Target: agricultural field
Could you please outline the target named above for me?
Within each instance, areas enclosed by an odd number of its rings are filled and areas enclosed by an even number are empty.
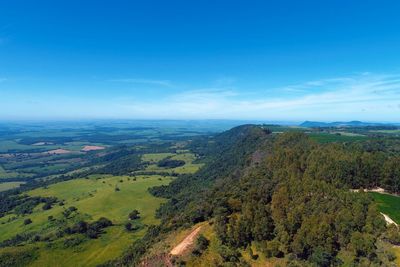
[[[0,179],[14,178],[18,176],[18,173],[6,171],[0,164]]]
[[[6,182],[4,183],[0,183],[0,192],[9,190],[10,189],[17,188],[22,184],[24,183],[22,182]]]
[[[228,136],[215,147],[211,141],[214,135],[205,130],[196,130],[180,127],[167,127],[120,125],[107,126],[94,124],[79,128],[73,126],[34,128],[10,128],[8,134],[0,135],[0,143],[7,144],[0,153],[0,260],[6,266],[96,266],[120,257],[140,239],[145,240],[155,225],[163,226],[165,218],[161,213],[166,211],[168,194],[164,186],[174,181],[174,185],[183,186],[182,179],[191,179],[196,176],[187,175],[197,172],[206,179],[220,176],[213,173],[219,169],[207,168],[207,155],[220,159],[223,164],[230,161],[220,154],[220,147],[235,140]],[[336,130],[324,131],[301,127],[271,126],[272,136],[277,137],[286,132],[303,132],[320,143],[362,141],[372,137],[356,131]],[[230,251],[221,251],[222,244],[211,221],[201,222],[201,234],[210,242],[208,251],[201,257],[182,256],[188,266],[207,266],[215,263],[223,264],[224,260],[221,255]],[[253,242],[250,249],[240,249],[240,255],[254,266],[283,263],[283,259],[264,257],[260,244]],[[149,255],[168,250],[180,243],[198,224],[192,226],[179,228],[155,245]],[[382,211],[398,221],[398,200],[388,200],[376,197]],[[240,157],[243,153],[233,151],[228,157]],[[209,143],[211,151],[201,149]],[[253,141],[246,140],[246,146],[253,145]],[[260,256],[254,259],[254,253]],[[262,124],[261,128],[269,127]]]
[[[348,133],[347,134],[329,133],[310,133],[309,135],[312,140],[314,140],[319,143],[323,143],[342,142],[350,142],[367,140],[369,138],[368,137],[361,135],[356,135],[354,134],[352,135]]]
[[[386,214],[393,220],[398,224],[400,224],[400,197],[392,195],[379,193],[375,192],[370,192],[378,206],[379,210],[383,213]]]
[[[96,266],[119,256],[133,243],[144,235],[150,225],[156,225],[160,222],[155,216],[156,209],[167,200],[151,195],[148,189],[156,186],[167,185],[179,175],[196,172],[202,165],[195,163],[197,157],[186,148],[191,138],[205,133],[182,129],[170,128],[163,129],[151,127],[112,127],[94,126],[81,129],[67,128],[62,130],[49,127],[41,129],[12,129],[11,134],[0,136],[0,179],[4,180],[0,185],[0,192],[7,192],[24,184],[23,192],[17,195],[21,200],[16,207],[0,213],[0,260],[15,259],[21,260],[10,264],[15,265],[46,266],[88,266]],[[93,232],[90,227],[97,227],[104,218],[112,224]],[[134,210],[139,213],[138,219],[130,220],[129,214]],[[78,231],[72,230],[81,225],[87,225],[87,230]]]

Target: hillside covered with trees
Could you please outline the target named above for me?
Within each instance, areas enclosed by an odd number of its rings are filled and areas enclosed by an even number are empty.
[[[400,192],[400,160],[397,139],[346,143],[319,144],[311,140],[306,134],[297,132],[274,134],[264,126],[244,125],[210,138],[199,139],[191,143],[191,148],[206,165],[195,174],[181,176],[168,185],[149,189],[153,195],[170,198],[158,211],[158,217],[162,219],[161,225],[153,228],[141,241],[134,244],[122,258],[109,264],[138,264],[152,246],[167,236],[170,232],[202,222],[208,222],[218,240],[218,249],[214,252],[216,261],[206,264],[229,266],[244,266],[251,265],[243,256],[245,250],[255,260],[261,255],[265,258],[278,258],[288,266],[394,266],[395,255],[388,249],[390,241],[394,244],[399,232],[391,227],[389,235],[383,216],[379,212],[370,195],[362,191],[356,193],[350,189],[370,188],[380,186],[394,193]],[[197,251],[192,257],[203,257]]]

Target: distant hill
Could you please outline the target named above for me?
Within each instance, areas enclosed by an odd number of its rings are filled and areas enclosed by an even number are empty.
[[[298,126],[311,128],[320,127],[356,127],[375,126],[394,126],[395,124],[375,123],[358,121],[340,122],[322,122],[310,121],[306,121],[302,123]]]

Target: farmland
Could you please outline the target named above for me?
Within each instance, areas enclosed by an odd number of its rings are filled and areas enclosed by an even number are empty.
[[[147,256],[157,255],[158,251],[177,245],[193,228],[189,225],[210,215],[200,214],[206,210],[195,208],[197,204],[192,204],[183,216],[177,215],[173,224],[166,224],[170,212],[178,212],[180,207],[170,206],[186,194],[195,197],[192,193],[216,179],[224,179],[240,162],[249,156],[248,152],[259,147],[260,137],[273,141],[286,135],[301,136],[316,141],[322,146],[332,142],[352,145],[356,142],[361,143],[375,138],[358,129],[330,129],[326,130],[298,127],[262,126],[248,126],[221,134],[210,133],[208,127],[194,130],[180,127],[124,126],[87,125],[79,129],[72,126],[57,129],[50,127],[18,129],[9,128],[7,134],[0,135],[3,147],[0,153],[0,194],[2,202],[0,213],[0,261],[8,266],[20,265],[41,266],[95,266],[119,259],[131,248],[149,238],[148,234],[176,223],[183,226],[172,229],[173,233],[156,243]],[[216,262],[222,264],[224,260],[222,248],[226,248],[217,235],[217,228],[207,222],[201,222],[203,235],[210,241],[210,246],[204,257],[198,258],[188,255],[182,258],[190,266],[209,265]],[[280,258],[267,258],[260,243],[254,242],[250,253],[248,249],[238,250],[244,259],[255,266],[283,262]],[[396,220],[398,199],[386,199],[386,196],[374,196],[381,210]],[[388,139],[388,143],[380,144],[384,150],[389,145],[396,154],[397,147],[393,140]],[[228,203],[238,209],[237,202],[229,199]],[[234,147],[238,140],[244,142],[242,146]],[[258,259],[253,258],[252,252],[261,255]],[[201,207],[209,208],[210,202]],[[181,190],[192,183],[192,187]],[[236,173],[229,180],[241,174]],[[340,255],[344,260],[347,255]]]
[[[375,201],[378,205],[379,209],[382,213],[386,214],[397,223],[400,224],[400,197],[392,195],[373,192],[369,193],[372,195]]]
[[[166,185],[175,179],[177,175],[195,172],[203,165],[196,162],[196,156],[186,148],[191,138],[204,134],[201,129],[199,132],[173,128],[133,127],[89,127],[82,129],[54,129],[48,125],[40,130],[35,129],[20,131],[12,128],[7,136],[0,136],[0,179],[4,180],[0,185],[0,192],[16,188],[23,184],[23,193],[15,195],[24,200],[27,205],[9,210],[0,217],[0,259],[22,259],[11,265],[26,264],[28,261],[30,266],[54,266],[62,263],[62,266],[96,266],[118,257],[136,240],[142,237],[151,225],[156,225],[160,222],[155,216],[157,208],[167,200],[149,194],[148,189],[157,186]],[[110,220],[112,225],[99,230],[91,238],[89,233],[70,231],[79,224],[94,225],[103,218]],[[177,167],[159,166],[161,160],[182,163]],[[128,216],[135,209],[140,215],[132,222]],[[127,171],[124,163],[132,167]]]

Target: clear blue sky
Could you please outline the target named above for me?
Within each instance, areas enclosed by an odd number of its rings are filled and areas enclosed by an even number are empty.
[[[123,1],[119,0],[107,1],[30,1],[11,0],[0,2],[0,119],[150,118],[187,119],[250,119],[299,121],[304,120],[337,120],[400,121],[400,2],[376,0],[288,1]]]

